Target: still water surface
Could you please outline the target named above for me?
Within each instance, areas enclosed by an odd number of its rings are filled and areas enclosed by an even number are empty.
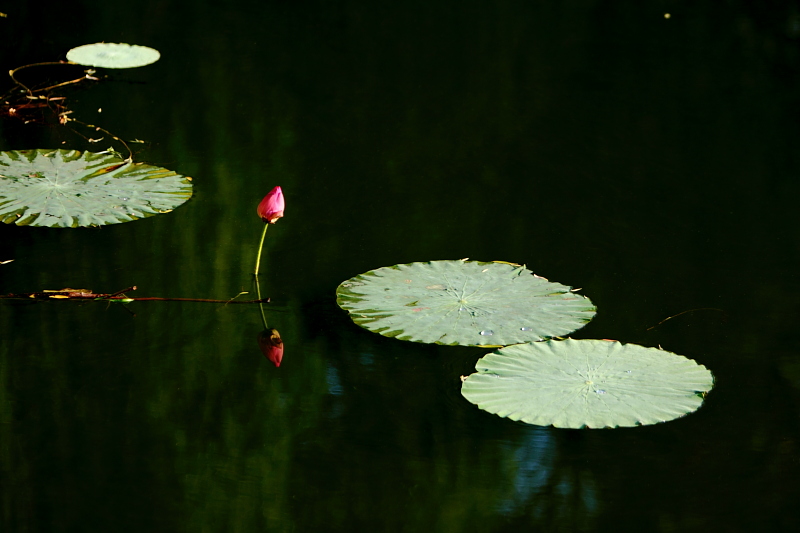
[[[254,211],[263,194],[280,184],[287,196],[286,216],[269,231],[261,270],[270,326],[280,330],[287,349],[278,369],[259,352],[260,316],[257,307],[161,302],[115,305],[0,303],[0,530],[17,532],[158,531],[791,531],[800,528],[795,506],[800,494],[800,346],[797,333],[800,75],[800,13],[795,3],[646,2],[405,2],[384,6],[370,1],[245,2],[229,8],[212,2],[146,2],[39,12],[31,6],[5,6],[0,51],[5,70],[31,62],[61,59],[70,47],[100,41],[146,44],[162,51],[158,64],[114,73],[96,87],[65,91],[76,118],[103,126],[126,139],[141,139],[135,158],[194,177],[195,197],[173,213],[127,224],[76,230],[0,226],[0,278],[0,294],[77,287],[108,293],[136,284],[136,295],[226,299],[249,290],[261,224]],[[711,368],[718,383],[699,412],[665,425],[613,430],[559,430],[511,422],[481,411],[461,398],[459,376],[470,373],[484,350],[414,344],[381,337],[354,326],[334,302],[338,283],[366,270],[397,263],[462,258],[523,262],[539,275],[579,288],[598,306],[598,316],[575,338],[607,338],[666,348]],[[23,125],[7,119],[0,123],[0,149],[54,148],[99,149],[64,127]]]

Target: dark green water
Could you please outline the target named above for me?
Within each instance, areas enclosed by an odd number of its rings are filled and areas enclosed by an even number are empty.
[[[194,177],[195,197],[169,215],[104,228],[69,230],[0,226],[0,278],[0,294],[75,287],[110,293],[136,284],[136,295],[226,299],[251,288],[251,272],[261,227],[255,206],[275,184],[284,187],[287,216],[269,231],[262,268],[270,325],[280,330],[287,349],[280,369],[261,356],[256,338],[262,327],[257,307],[150,302],[108,307],[100,303],[0,303],[0,530],[12,532],[503,531],[796,531],[800,526],[800,343],[798,339],[798,195],[800,191],[800,10],[796,2],[444,2],[309,1],[224,4],[205,2],[76,5],[58,11],[10,5],[0,20],[2,69],[60,58],[73,46],[99,41],[136,43],[158,48],[163,59],[147,68],[108,72],[111,78],[90,89],[65,91],[75,116],[127,139],[143,139],[135,158]],[[337,284],[366,270],[403,262],[464,258],[521,262],[542,276],[582,289],[598,305],[598,316],[575,338],[609,338],[664,348],[696,360],[713,370],[718,383],[699,412],[664,425],[614,430],[558,430],[512,422],[481,411],[460,397],[460,380],[486,350],[422,345],[382,338],[355,326],[334,304]],[[5,118],[0,124],[0,149],[57,148],[97,149],[66,128],[26,126]],[[689,312],[648,330],[668,316],[698,308],[722,309]]]

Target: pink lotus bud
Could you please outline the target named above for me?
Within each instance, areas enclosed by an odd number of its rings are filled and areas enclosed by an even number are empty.
[[[258,343],[262,352],[270,361],[274,363],[276,367],[279,367],[281,363],[284,351],[284,345],[279,333],[276,329],[270,329],[259,332],[258,339]]]
[[[266,222],[273,225],[278,219],[284,216],[285,203],[283,194],[280,186],[276,186],[263,199],[258,206],[257,211],[258,215]]]

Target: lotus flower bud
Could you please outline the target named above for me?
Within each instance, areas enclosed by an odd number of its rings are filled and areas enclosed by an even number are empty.
[[[265,196],[258,206],[257,211],[258,214],[266,223],[273,224],[280,218],[284,216],[285,203],[283,194],[280,186],[276,186]]]
[[[258,343],[261,350],[265,357],[266,357],[278,367],[280,366],[284,351],[284,345],[279,333],[276,329],[268,329],[259,333],[258,338]]]

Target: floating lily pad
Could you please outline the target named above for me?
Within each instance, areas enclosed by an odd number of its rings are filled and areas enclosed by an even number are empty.
[[[595,308],[589,299],[571,291],[569,287],[538,277],[522,266],[508,263],[457,260],[411,263],[376,269],[350,279],[337,287],[337,303],[350,314],[351,319],[360,326],[385,336],[417,342],[453,345],[505,345],[538,341],[548,337],[565,335],[581,327],[595,315]]]
[[[68,51],[66,56],[69,61],[82,65],[96,67],[120,69],[140,67],[159,61],[160,53],[155,49],[143,46],[120,43],[96,43],[79,46]]]
[[[192,186],[189,180],[170,170],[145,164],[127,162],[110,154],[62,150],[0,151],[0,221],[21,225],[60,227],[96,226],[126,222],[170,211],[187,201],[192,196]]]
[[[666,351],[613,341],[567,339],[532,344],[509,346],[481,358],[476,365],[478,372],[471,375],[464,381],[461,391],[464,397],[485,411],[531,424],[564,428],[595,428],[639,426],[669,421],[695,411],[703,403],[704,394],[713,388],[713,376],[709,370],[690,359]]]

